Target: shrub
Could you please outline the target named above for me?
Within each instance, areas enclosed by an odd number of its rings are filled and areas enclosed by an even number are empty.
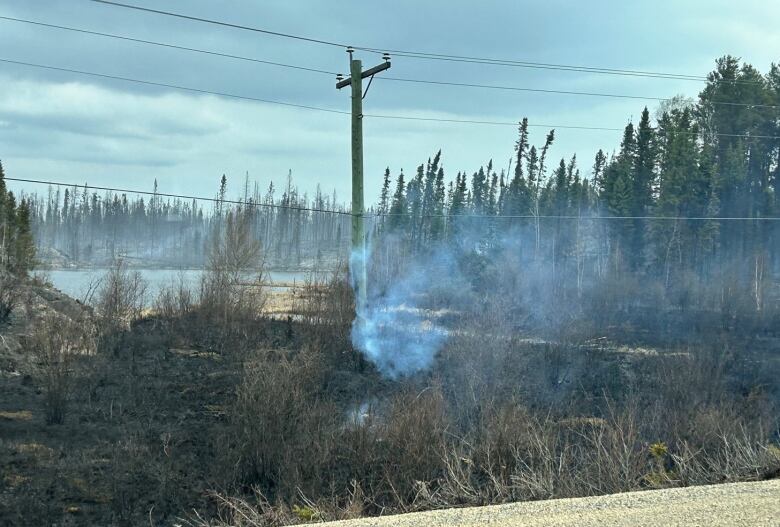
[[[48,424],[62,424],[65,419],[68,401],[71,393],[74,361],[79,355],[90,354],[94,351],[95,346],[94,337],[90,330],[91,325],[82,321],[74,321],[63,318],[48,318],[39,323],[32,337],[32,348],[40,362],[44,380],[46,419]]]
[[[167,320],[181,319],[189,315],[193,310],[195,306],[195,298],[192,290],[186,280],[183,274],[179,274],[178,279],[163,287],[159,292],[154,304],[156,314]]]
[[[760,437],[755,436],[743,428],[740,432],[724,432],[715,437],[707,447],[695,446],[687,442],[681,444],[678,452],[672,454],[676,474],[681,485],[697,485],[750,480],[760,480],[769,479],[780,475],[780,450],[774,445],[769,445]]]
[[[363,365],[360,354],[351,348],[350,337],[351,325],[355,316],[353,291],[348,282],[346,270],[336,270],[329,276],[319,277],[315,275],[309,276],[303,286],[296,294],[293,307],[293,311],[300,319],[305,344],[322,352],[333,362],[337,362],[342,369],[360,369]]]
[[[258,486],[272,499],[281,498],[292,502],[298,489],[305,492],[322,490],[317,486],[317,481],[326,468],[332,448],[332,438],[338,425],[339,413],[333,404],[320,399],[322,369],[314,354],[303,352],[294,357],[283,356],[277,360],[264,360],[262,356],[250,359],[245,366],[243,380],[237,391],[237,399],[231,413],[231,435],[233,439],[232,464],[238,471],[236,475],[240,481]]]
[[[223,224],[217,224],[212,235],[212,243],[209,249],[207,266],[200,283],[199,300],[199,312],[220,334],[220,343],[226,347],[234,347],[236,337],[242,337],[257,324],[267,299],[264,275],[264,259],[260,244],[251,232],[251,216],[248,211],[240,209],[227,214]]]
[[[443,394],[440,387],[435,384],[421,390],[408,390],[395,397],[390,404],[384,423],[380,428],[381,447],[380,452],[384,483],[383,496],[377,496],[388,504],[392,504],[401,510],[408,510],[421,507],[416,496],[421,483],[428,483],[439,479],[443,474],[444,465],[443,461],[447,448],[446,436],[448,427]]]
[[[119,259],[109,270],[100,283],[97,290],[96,306],[99,317],[101,343],[110,351],[116,352],[122,335],[130,326],[133,322],[139,319],[145,306],[145,300],[147,285],[138,271],[130,271],[125,264]]]

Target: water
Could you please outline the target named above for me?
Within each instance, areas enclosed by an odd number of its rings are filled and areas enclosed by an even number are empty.
[[[108,269],[102,268],[92,269],[64,269],[47,271],[44,273],[56,288],[75,299],[84,300],[89,293],[91,286],[93,289],[100,279],[106,275]],[[138,271],[147,285],[145,303],[150,306],[163,288],[179,282],[180,276],[193,290],[197,290],[202,273],[202,269],[187,269],[183,270],[169,269],[132,269],[132,271]],[[266,273],[271,284],[282,284],[303,283],[309,273],[301,271],[271,271]]]

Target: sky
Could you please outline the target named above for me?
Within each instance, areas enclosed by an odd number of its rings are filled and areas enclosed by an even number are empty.
[[[350,116],[189,92],[0,62],[0,157],[8,177],[149,190],[157,180],[161,192],[214,196],[222,173],[227,175],[231,197],[242,192],[246,174],[264,190],[272,180],[279,189],[290,173],[301,192],[313,193],[317,186],[346,202],[351,188]],[[508,1],[398,0],[391,2],[312,0],[124,0],[130,4],[357,46],[704,76],[712,69],[717,56],[736,55],[764,72],[780,57],[780,2],[763,0],[611,1]],[[624,127],[630,120],[637,121],[645,103],[653,111],[659,102],[402,83],[380,78],[389,76],[440,81],[607,93],[666,98],[680,94],[695,98],[704,84],[700,82],[485,65],[395,57],[390,70],[378,75],[364,101],[364,113],[514,123],[527,116],[532,127],[531,144],[541,144],[548,129],[557,126]],[[349,112],[349,90],[335,90],[335,76],[175,50],[0,19],[0,59],[34,63]],[[83,0],[0,0],[0,15],[337,72],[349,72],[345,49],[125,9]],[[447,179],[462,171],[471,174],[492,159],[499,170],[510,163],[517,127],[364,118],[366,201],[376,201],[385,167],[411,174],[440,148]],[[585,177],[598,148],[610,152],[619,145],[621,132],[557,129],[550,162],[576,154]],[[365,68],[381,63],[380,55],[357,52]],[[45,191],[45,187],[10,182],[12,191]]]

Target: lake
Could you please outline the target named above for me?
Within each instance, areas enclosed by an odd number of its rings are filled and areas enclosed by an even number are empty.
[[[92,269],[64,269],[44,271],[40,273],[47,276],[55,287],[75,299],[83,300],[91,285],[95,283],[107,274],[108,269],[102,268]],[[147,285],[145,303],[150,306],[164,287],[177,283],[181,277],[193,290],[197,290],[203,269],[129,269],[133,271],[138,271]],[[272,284],[282,284],[303,283],[310,273],[303,271],[268,271],[267,276]]]

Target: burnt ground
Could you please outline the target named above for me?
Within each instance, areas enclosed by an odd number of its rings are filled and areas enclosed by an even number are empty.
[[[195,509],[208,510],[207,491],[218,487],[231,476],[219,471],[227,465],[220,461],[227,419],[226,406],[233,400],[240,369],[237,361],[193,345],[185,339],[172,340],[155,320],[145,320],[134,328],[114,354],[80,357],[72,369],[72,394],[63,425],[46,424],[43,381],[36,364],[6,363],[0,378],[0,510],[1,525],[149,525],[171,524],[176,516]],[[269,343],[284,337],[287,330],[284,323],[268,321]]]
[[[111,352],[103,350],[92,356],[80,356],[70,371],[72,390],[64,425],[46,424],[44,379],[41,365],[20,345],[0,351],[0,526],[79,525],[172,525],[195,509],[207,516],[217,512],[208,492],[216,490],[232,494],[246,489],[229,488],[236,460],[228,459],[230,438],[229,413],[241,375],[241,356],[226,352],[217,337],[195,319],[173,331],[161,320],[151,317],[139,321]],[[522,346],[528,356],[529,368],[510,354],[506,359],[535,394],[549,393],[551,402],[568,401],[575,389],[596,395],[613,390],[620,393],[634,378],[655,378],[659,373],[652,350],[630,347],[616,348],[600,341],[589,348],[576,347],[564,352],[545,343]],[[301,348],[299,337],[306,329],[293,321],[265,320],[251,348],[272,354]],[[730,363],[727,370],[760,369],[768,391],[777,390],[776,375],[780,373],[777,339],[766,336],[751,345],[739,368]],[[361,391],[354,383],[377,385],[378,379],[369,372],[364,376],[343,364],[343,371],[335,372],[332,390]],[[471,356],[476,344],[465,341],[462,355],[440,358],[438,368],[446,368],[448,362],[461,370],[464,356]],[[644,339],[622,334],[622,339],[639,342]],[[0,335],[8,335],[8,327],[0,327]],[[484,358],[474,358],[484,370]],[[757,378],[752,372],[737,377]],[[48,298],[50,304],[65,300]]]

